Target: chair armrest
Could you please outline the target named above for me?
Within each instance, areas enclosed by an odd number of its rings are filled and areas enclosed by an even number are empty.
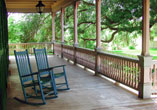
[[[21,76],[22,77],[26,77],[35,75],[39,74],[39,72],[35,72],[33,73]]]
[[[41,72],[47,71],[50,71],[54,69],[54,68],[63,67],[67,65],[57,65],[59,66],[55,66],[44,69],[39,70],[39,74]]]
[[[57,65],[59,66],[54,66],[50,68],[54,68],[63,67],[67,65]]]
[[[39,74],[41,72],[49,71],[53,69],[53,67],[48,68],[39,70]]]

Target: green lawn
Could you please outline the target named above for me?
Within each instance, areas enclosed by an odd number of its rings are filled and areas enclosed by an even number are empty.
[[[109,52],[116,54],[130,57],[136,58],[138,57],[136,56],[141,54],[141,50],[116,50],[112,51]],[[153,60],[157,60],[157,49],[150,49],[150,55],[153,56]]]

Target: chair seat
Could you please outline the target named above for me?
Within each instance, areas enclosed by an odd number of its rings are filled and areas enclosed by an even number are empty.
[[[40,79],[42,84],[43,82],[43,84],[51,80],[51,77],[49,75],[45,77],[41,77]]]
[[[58,78],[64,76],[64,72],[60,72],[62,73],[56,73],[54,74],[55,78]]]
[[[40,83],[42,84],[49,83],[50,79],[51,80],[50,76],[45,76],[47,77],[41,77],[40,80],[41,80]],[[24,87],[29,87],[34,86],[39,84],[38,80],[34,80],[34,83],[32,82],[25,84],[24,83]]]
[[[39,84],[38,81],[33,82],[35,83],[31,82],[23,85],[25,87],[31,87]]]

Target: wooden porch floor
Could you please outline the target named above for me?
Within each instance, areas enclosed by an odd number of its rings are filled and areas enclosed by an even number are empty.
[[[7,110],[156,110],[157,108],[157,99],[151,99],[143,100],[139,99],[136,95],[132,94],[108,81],[102,78],[97,76],[93,76],[93,74],[81,68],[70,63],[55,56],[51,56],[50,55],[49,60],[50,65],[54,65],[65,64],[67,65],[66,68],[68,79],[70,87],[70,90],[66,91],[59,92],[58,97],[59,98],[48,100],[46,100],[47,104],[42,106],[32,106],[20,103],[13,99],[15,96],[23,98],[23,96],[19,79],[16,66],[16,61],[15,63],[14,56],[11,60],[10,68],[12,69],[12,73],[9,77],[10,88],[8,91],[8,95]],[[37,71],[34,56],[32,56],[31,59],[31,63],[33,70],[33,71]]]

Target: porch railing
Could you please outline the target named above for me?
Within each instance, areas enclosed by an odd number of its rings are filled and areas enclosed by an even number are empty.
[[[102,74],[123,84],[133,88],[137,90],[138,90],[139,77],[140,71],[139,60],[137,59],[129,58],[115,55],[107,53],[101,52],[103,53],[99,53],[101,61],[100,66],[100,73],[102,73]]]
[[[14,50],[18,51],[22,51],[26,49],[28,49],[28,52],[31,54],[33,54],[33,48],[46,48],[48,53],[52,53],[53,51],[53,43],[49,42],[51,43],[47,42],[44,42],[46,43],[13,43],[9,44],[9,54],[12,55],[14,54]]]
[[[111,54],[103,52],[97,52],[93,50],[83,48],[75,47],[57,43],[49,43],[45,42],[47,43],[17,43],[9,44],[9,53],[10,55],[14,53],[14,50],[21,51],[27,49],[31,55],[33,52],[33,48],[46,48],[48,53],[52,53],[54,50],[54,54],[58,55],[74,62],[75,63],[79,64],[94,71],[97,67],[95,66],[98,66],[98,72],[101,74],[114,80],[130,87],[134,89],[138,90],[139,81],[141,72],[141,68],[139,64],[139,60],[122,56]],[[154,61],[151,69],[151,73],[150,74],[152,82],[152,94],[153,94],[157,95],[157,61]],[[100,64],[98,65],[96,65],[96,59],[97,55],[99,56],[100,60]]]
[[[98,55],[99,56],[101,61],[99,66],[98,68],[98,72],[105,76],[106,76],[116,81],[128,86],[137,90],[138,90],[140,71],[141,73],[140,69],[139,60],[137,59],[130,58],[124,57],[102,52],[98,52],[91,50],[83,48],[76,47],[59,44],[54,43],[54,54],[56,54],[73,61],[75,61],[73,62],[81,65],[85,67],[95,71],[96,65],[96,55]]]
[[[157,61],[155,61],[153,62],[152,71],[152,93],[153,95],[157,95]]]

